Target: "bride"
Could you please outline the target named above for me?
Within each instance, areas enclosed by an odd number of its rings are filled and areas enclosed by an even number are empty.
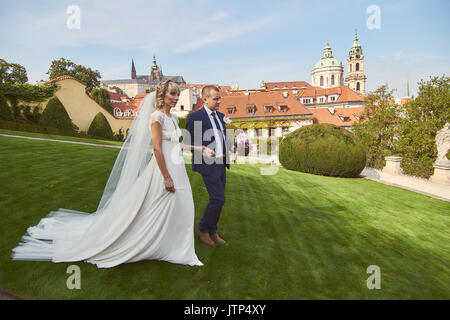
[[[158,260],[193,266],[203,266],[202,262],[197,258],[194,247],[194,205],[190,183],[188,179],[182,154],[182,149],[201,148],[207,155],[212,156],[214,152],[206,147],[187,146],[180,143],[181,132],[176,115],[169,112],[178,102],[180,91],[178,86],[169,80],[160,83],[155,92],[148,94],[141,105],[139,112],[132,124],[128,135],[117,157],[96,212],[89,214],[79,211],[60,208],[41,220],[38,225],[27,229],[27,234],[13,251],[12,258],[16,260],[25,260],[63,262],[83,261],[94,264],[99,268],[109,268],[124,263],[129,263],[144,260]]]

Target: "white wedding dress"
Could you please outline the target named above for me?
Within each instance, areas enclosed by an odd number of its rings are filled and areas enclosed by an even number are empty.
[[[94,264],[100,268],[110,268],[120,264],[148,260],[160,260],[183,265],[198,266],[203,265],[196,255],[194,245],[194,205],[190,183],[186,171],[179,139],[181,132],[178,126],[178,119],[174,113],[170,117],[159,110],[152,112],[147,128],[148,131],[152,122],[157,121],[162,124],[162,150],[167,168],[175,185],[175,193],[166,191],[161,172],[154,155],[130,187],[119,195],[114,195],[102,214],[96,213],[90,214],[61,208],[40,221],[37,226],[28,228],[28,234],[22,238],[23,242],[13,250],[13,260],[46,260],[57,262],[83,261]]]

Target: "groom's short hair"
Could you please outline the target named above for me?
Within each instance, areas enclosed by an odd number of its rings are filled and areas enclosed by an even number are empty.
[[[201,91],[202,97],[203,98],[209,96],[210,92],[214,90],[214,91],[219,92],[220,92],[219,88],[217,86],[211,85],[206,85],[206,86],[202,88],[202,93]]]

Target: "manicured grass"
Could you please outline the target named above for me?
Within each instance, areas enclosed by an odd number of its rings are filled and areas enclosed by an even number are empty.
[[[121,146],[124,142],[119,141],[92,139],[83,138],[67,136],[54,135],[48,134],[38,133],[19,131],[0,129],[0,134],[20,135],[21,136],[34,137],[52,139],[71,141],[87,142],[88,143],[100,144],[115,145]]]
[[[18,243],[28,227],[34,225],[51,211],[60,207],[88,212],[95,212],[118,149],[13,138],[0,136],[0,156],[2,191],[0,195],[1,238],[0,255],[0,287],[21,296],[36,299],[450,299],[449,245],[450,203],[366,179],[348,179],[317,176],[280,169],[276,175],[268,176],[259,175],[262,165],[235,164],[227,174],[227,200],[220,220],[219,233],[230,245],[210,248],[196,241],[196,251],[204,267],[190,267],[155,261],[145,261],[123,265],[110,269],[98,269],[92,264],[11,261],[11,251]],[[195,226],[201,218],[208,197],[200,175],[191,171],[187,165],[196,207]],[[81,290],[70,290],[66,288],[67,266],[75,264],[81,268]],[[369,265],[378,265],[381,270],[381,290],[369,290],[365,283],[370,275],[365,272]]]

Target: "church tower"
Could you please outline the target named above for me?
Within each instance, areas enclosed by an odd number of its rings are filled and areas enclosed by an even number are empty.
[[[133,59],[132,59],[131,74],[131,79],[136,79],[136,71]]]
[[[355,35],[352,47],[350,49],[348,60],[348,70],[347,76],[345,80],[345,84],[350,88],[360,94],[365,94],[366,82],[366,77],[364,73],[364,57],[361,45],[359,44],[358,39],[357,33],[355,30]]]
[[[153,63],[150,71],[150,75],[149,79],[152,80],[162,81],[163,79],[163,77],[162,72],[158,66],[157,67],[156,61],[155,54],[153,57]]]

